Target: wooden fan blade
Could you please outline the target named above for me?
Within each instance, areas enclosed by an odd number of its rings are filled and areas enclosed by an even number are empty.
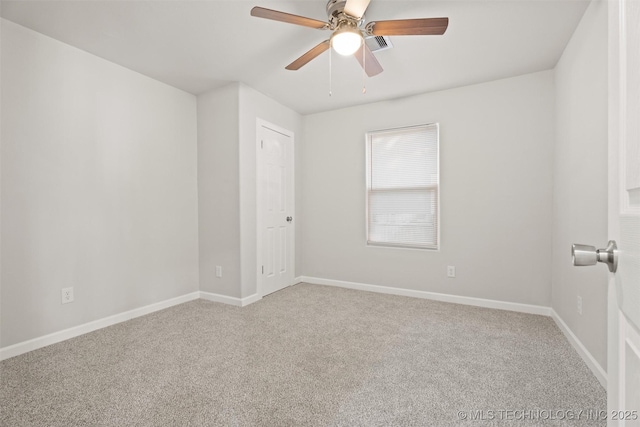
[[[330,48],[330,40],[325,40],[314,47],[293,62],[286,67],[284,67],[288,70],[297,70],[315,58],[322,53]]]
[[[379,21],[373,22],[369,25],[371,29],[371,34],[377,36],[417,35],[440,35],[444,34],[448,26],[448,18],[425,18],[421,19],[413,19],[399,20]]]
[[[360,48],[354,55],[369,77],[372,77],[382,72],[383,68],[377,60],[375,56],[368,46],[364,42]],[[363,59],[363,51],[364,53],[364,62]]]
[[[327,29],[330,25],[325,22],[309,18],[260,7],[252,7],[251,14],[253,16],[268,19],[299,25],[319,29]]]
[[[344,8],[343,12],[353,17],[360,19],[364,14],[371,0],[347,0]]]

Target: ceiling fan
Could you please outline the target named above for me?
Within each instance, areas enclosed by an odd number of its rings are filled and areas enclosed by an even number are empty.
[[[354,54],[369,77],[374,76],[384,71],[370,49],[364,42],[364,37],[371,36],[428,35],[443,35],[448,27],[448,18],[428,18],[376,21],[369,22],[365,25],[364,14],[371,0],[328,0],[327,7],[328,22],[255,6],[251,11],[252,16],[284,22],[324,30],[331,30],[332,34],[329,39],[323,41],[305,53],[286,67],[287,70],[297,70],[331,47],[338,53],[346,56]]]

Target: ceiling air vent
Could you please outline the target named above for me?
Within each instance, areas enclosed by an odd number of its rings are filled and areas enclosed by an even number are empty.
[[[365,42],[371,51],[374,52],[389,49],[393,47],[389,37],[387,36],[370,36],[365,38]]]

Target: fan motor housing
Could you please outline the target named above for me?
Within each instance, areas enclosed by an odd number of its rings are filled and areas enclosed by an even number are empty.
[[[331,26],[331,29],[334,29],[338,27],[340,22],[346,20],[354,22],[358,28],[364,21],[364,16],[359,19],[347,15],[343,12],[347,0],[329,0],[326,7],[327,11],[328,20]]]
[[[343,11],[346,3],[346,0],[329,0],[327,4],[327,15],[330,19],[332,16],[336,16]]]

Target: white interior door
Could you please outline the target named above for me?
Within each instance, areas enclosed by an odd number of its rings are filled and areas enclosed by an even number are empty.
[[[610,277],[608,315],[608,425],[640,426],[640,0],[610,0],[609,5],[609,173],[609,236],[618,242],[619,263],[617,272]]]
[[[294,280],[294,218],[294,175],[293,134],[289,132],[264,123],[258,123],[259,153],[259,211],[259,225],[261,229],[259,233],[259,246],[261,253],[259,257],[262,297],[292,284]]]

